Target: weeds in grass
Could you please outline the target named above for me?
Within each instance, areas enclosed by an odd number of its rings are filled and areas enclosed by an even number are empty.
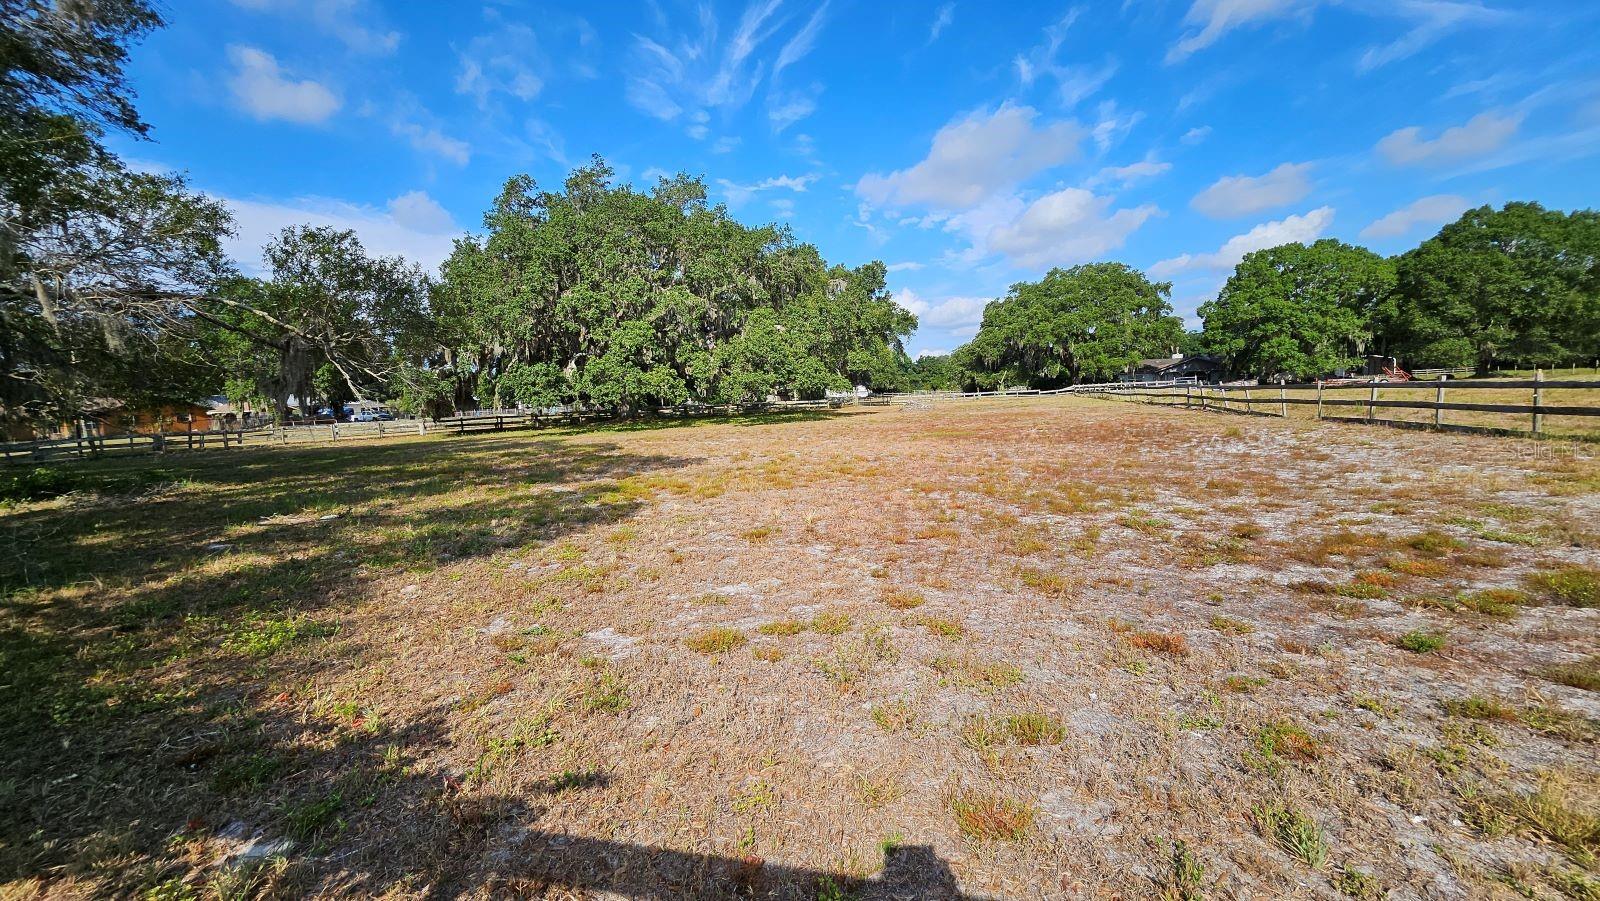
[[[777,662],[783,659],[785,655],[781,649],[769,646],[755,648],[752,652],[752,656],[756,659],[765,662]]]
[[[629,706],[626,682],[622,677],[612,672],[607,671],[601,673],[597,680],[586,692],[583,699],[583,706],[585,710],[597,712],[614,713],[622,711]]]
[[[910,610],[921,606],[926,602],[926,598],[918,592],[902,589],[894,588],[883,591],[882,601],[892,609],[901,610]]]
[[[1559,845],[1574,862],[1592,868],[1600,854],[1600,800],[1600,783],[1594,776],[1578,777],[1566,772],[1552,771],[1544,774],[1537,788],[1531,793],[1504,795],[1489,802],[1512,821],[1515,829],[1537,835]]]
[[[232,652],[259,658],[269,657],[286,648],[301,643],[330,636],[337,631],[335,626],[317,622],[303,616],[273,618],[251,613],[223,640],[223,647]]]
[[[1126,528],[1148,535],[1158,535],[1170,529],[1172,524],[1157,517],[1141,513],[1128,513],[1119,518],[1118,523]]]
[[[1393,642],[1397,647],[1412,653],[1421,654],[1431,653],[1444,647],[1446,641],[1443,635],[1418,629],[1408,632],[1396,638]]]
[[[1180,634],[1145,631],[1139,631],[1128,636],[1127,641],[1130,646],[1138,649],[1154,651],[1176,657],[1186,656],[1189,651],[1185,637]]]
[[[1203,901],[1204,867],[1183,839],[1174,840],[1169,865],[1161,885],[1160,901]]]
[[[1567,566],[1562,568],[1530,574],[1525,581],[1533,592],[1548,600],[1574,607],[1590,609],[1600,607],[1600,570],[1578,566]]]
[[[686,639],[685,643],[690,649],[702,654],[710,655],[726,652],[745,645],[748,640],[747,636],[738,630],[726,627],[712,627]]]
[[[767,525],[763,525],[740,532],[740,537],[752,543],[760,543],[765,541],[774,535],[780,530],[776,527]]]
[[[915,623],[922,626],[931,634],[947,640],[957,640],[963,637],[966,632],[965,628],[959,621],[948,618],[929,615],[923,615],[916,618]]]
[[[843,611],[825,610],[814,615],[809,625],[812,630],[820,634],[834,636],[842,634],[850,629],[852,622],[851,617]]]
[[[803,632],[807,627],[805,622],[792,619],[787,619],[766,623],[758,626],[756,630],[759,634],[767,636],[784,637],[791,636]]]
[[[871,713],[872,720],[886,732],[895,733],[905,731],[915,726],[917,721],[915,710],[909,702],[904,700],[895,700],[873,706]]]
[[[1477,695],[1443,701],[1443,708],[1451,715],[1470,719],[1514,722],[1519,719],[1516,709],[1495,698]]]
[[[1542,669],[1541,674],[1545,679],[1558,684],[1589,691],[1600,691],[1600,656],[1593,656],[1580,661],[1553,665]]]
[[[1018,570],[1018,577],[1024,585],[1046,597],[1059,600],[1070,597],[1078,585],[1078,581],[1072,577],[1062,573],[1049,571],[1033,567],[1023,567]]]
[[[1341,868],[1334,882],[1335,887],[1345,896],[1365,901],[1376,901],[1385,895],[1381,885],[1373,875],[1351,867],[1346,866]]]
[[[900,653],[890,638],[887,629],[881,626],[872,626],[859,635],[836,646],[831,656],[818,659],[816,663],[819,671],[842,690],[850,690],[865,676],[882,664],[891,664],[898,661]]]
[[[1017,744],[1027,746],[1055,745],[1061,743],[1065,737],[1065,727],[1056,717],[1043,713],[1023,713],[1007,716],[1003,721],[1004,729]]]
[[[976,841],[1019,841],[1026,836],[1037,815],[1037,808],[1017,800],[968,790],[959,792],[951,800],[952,811],[958,828],[963,835]]]
[[[1021,670],[1014,665],[1001,661],[987,661],[968,655],[940,655],[929,660],[928,665],[941,675],[951,678],[959,685],[979,688],[987,691],[1020,683],[1024,679]]]
[[[335,792],[315,800],[303,802],[287,808],[284,814],[286,835],[298,842],[309,842],[318,837],[328,828],[343,829],[343,821],[338,817],[344,803],[341,795]]]
[[[1321,868],[1327,859],[1329,848],[1326,840],[1317,824],[1301,811],[1280,801],[1270,801],[1258,805],[1252,809],[1253,818],[1261,834],[1271,840],[1287,853],[1301,861],[1313,870]]]
[[[1516,616],[1521,607],[1529,603],[1533,599],[1526,593],[1512,588],[1489,588],[1460,595],[1456,600],[1462,609],[1487,616],[1504,619]]]
[[[1316,760],[1320,755],[1318,743],[1301,727],[1289,720],[1280,720],[1260,727],[1254,735],[1253,747],[1245,751],[1243,757],[1245,763],[1253,768],[1276,774],[1289,762],[1306,763]]]
[[[893,803],[903,797],[907,790],[893,775],[887,774],[872,776],[861,774],[856,776],[853,786],[857,797],[867,809],[877,809]]]
[[[1223,633],[1233,635],[1243,635],[1253,633],[1256,629],[1251,623],[1221,615],[1213,615],[1209,621],[1212,628]]]
[[[1464,547],[1464,543],[1460,540],[1444,533],[1433,530],[1428,530],[1411,536],[1403,541],[1404,546],[1421,556],[1437,558]]]
[[[1224,686],[1230,691],[1236,693],[1249,693],[1266,684],[1268,680],[1263,677],[1258,677],[1236,674],[1227,676],[1224,680]]]

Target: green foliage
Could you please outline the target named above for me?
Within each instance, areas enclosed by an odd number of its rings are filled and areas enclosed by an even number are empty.
[[[79,491],[95,491],[103,493],[126,493],[170,480],[168,472],[154,469],[132,470],[115,473],[101,473],[75,468],[38,466],[0,473],[0,502],[8,502],[50,499]]]
[[[1014,284],[1005,298],[988,304],[977,336],[953,354],[967,380],[983,388],[1025,384],[1035,386],[1110,380],[1144,357],[1165,356],[1182,340],[1182,321],[1171,315],[1169,283],[1153,283],[1138,271],[1120,263],[1097,263],[1050,271],[1040,282]]]
[[[1395,278],[1392,264],[1372,252],[1326,238],[1309,245],[1287,244],[1250,253],[1242,260],[1217,297],[1199,308],[1205,326],[1199,340],[1207,351],[1221,357],[1231,371],[1264,379],[1280,376],[1298,379],[1320,376],[1358,363],[1370,338],[1372,311],[1388,300]]]
[[[1274,801],[1261,804],[1252,809],[1252,814],[1258,828],[1263,835],[1273,841],[1282,849],[1313,869],[1318,869],[1326,862],[1329,851],[1327,842],[1320,829],[1312,819],[1302,812],[1284,803]]]
[[[1472,365],[1487,371],[1500,359],[1552,362],[1592,358],[1600,352],[1600,214],[1590,209],[1569,213],[1547,210],[1536,203],[1513,202],[1497,210],[1487,206],[1471,210],[1431,239],[1397,259],[1397,293],[1381,324],[1390,351],[1404,356],[1414,367]]]
[[[560,191],[543,191],[527,176],[511,178],[485,218],[486,235],[459,241],[430,302],[438,323],[437,362],[453,361],[456,382],[477,389],[477,403],[544,407],[567,403],[631,412],[667,405],[761,401],[773,394],[811,398],[860,383],[880,388],[904,383],[908,364],[900,342],[915,328],[915,318],[894,303],[885,289],[886,267],[876,262],[853,269],[826,265],[813,246],[797,243],[785,228],[742,226],[721,207],[707,205],[704,183],[684,175],[662,179],[648,192],[611,184],[612,170],[599,158],[571,173]]]

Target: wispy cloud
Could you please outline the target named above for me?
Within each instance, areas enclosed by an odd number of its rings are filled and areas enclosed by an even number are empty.
[[[788,34],[776,51],[769,71],[764,55],[755,51],[774,42],[793,20],[779,16],[781,0],[752,0],[742,13],[732,34],[724,42],[714,8],[702,4],[691,27],[672,35],[664,25],[660,36],[635,35],[629,76],[625,90],[626,100],[640,112],[663,121],[686,121],[685,131],[696,139],[708,136],[709,110],[731,111],[745,106],[763,83],[773,84],[778,74],[800,62],[813,50],[827,20],[828,4],[824,3]],[[769,91],[769,118],[777,131],[813,112],[820,85],[808,91]],[[668,22],[663,12],[657,22]]]
[[[939,7],[931,25],[926,43],[930,45],[937,40],[943,32],[954,20],[955,3],[947,2]]]
[[[1073,25],[1082,14],[1082,8],[1072,8],[1060,19],[1045,29],[1045,40],[1025,53],[1016,56],[1012,62],[1019,80],[1025,88],[1044,78],[1054,82],[1062,105],[1070,108],[1097,93],[1118,71],[1118,63],[1108,55],[1101,63],[1089,65],[1070,65],[1059,62],[1057,57]]]
[[[271,11],[303,17],[308,20],[319,30],[334,36],[348,48],[356,52],[382,55],[395,52],[401,40],[401,33],[380,25],[381,16],[364,0],[231,0],[235,6],[258,11]]]
[[[797,193],[804,193],[810,184],[815,182],[820,176],[812,173],[799,176],[782,175],[747,184],[737,183],[727,179],[717,179],[716,183],[726,197],[731,206],[741,206],[757,195],[769,191],[784,190]]]
[[[1365,72],[1411,56],[1434,43],[1456,29],[1476,25],[1486,25],[1509,20],[1511,15],[1477,2],[1462,2],[1458,0],[1400,0],[1384,4],[1387,12],[1416,22],[1411,29],[1394,41],[1368,48],[1358,62],[1358,70]]]

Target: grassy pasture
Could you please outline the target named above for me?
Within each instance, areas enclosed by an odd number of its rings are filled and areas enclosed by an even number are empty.
[[[1446,403],[1526,405],[1532,404],[1532,389],[1456,387],[1444,382]],[[1532,414],[1473,411],[1445,410],[1443,422],[1447,424],[1526,432],[1532,428]],[[1557,437],[1600,438],[1600,416],[1544,415],[1543,433]],[[1325,387],[1324,400],[1362,401],[1362,406],[1325,405],[1324,414],[1330,417],[1365,418],[1370,389],[1366,386]],[[1541,403],[1547,406],[1574,406],[1600,409],[1600,390],[1587,388],[1569,389],[1543,389]],[[1378,400],[1434,402],[1438,382],[1380,384]],[[1429,409],[1393,408],[1376,407],[1375,418],[1432,425],[1435,413]],[[1251,410],[1278,416],[1281,408],[1274,402],[1281,394],[1276,386],[1266,385],[1250,389]],[[1315,404],[1287,404],[1289,419],[1316,420]],[[1316,400],[1315,388],[1286,388],[1281,395],[1291,399]],[[1244,409],[1243,394],[1233,389],[1226,394],[1229,408]],[[1183,389],[1178,389],[1171,398],[1155,402],[1182,405]],[[1214,392],[1210,401],[1213,406],[1220,404]],[[1546,376],[1551,380],[1565,376]]]
[[[581,896],[599,891],[647,897],[1114,896],[1592,897],[1599,877],[1600,465],[1592,446],[1190,412],[1090,399],[1048,398],[821,415],[140,458],[74,468],[75,493],[0,508],[0,897]]]

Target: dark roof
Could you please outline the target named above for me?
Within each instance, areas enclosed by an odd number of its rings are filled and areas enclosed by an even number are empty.
[[[1207,355],[1197,355],[1178,358],[1161,358],[1140,360],[1135,369],[1150,369],[1159,372],[1188,363],[1200,363],[1208,365],[1216,365],[1219,361],[1214,357]]]

